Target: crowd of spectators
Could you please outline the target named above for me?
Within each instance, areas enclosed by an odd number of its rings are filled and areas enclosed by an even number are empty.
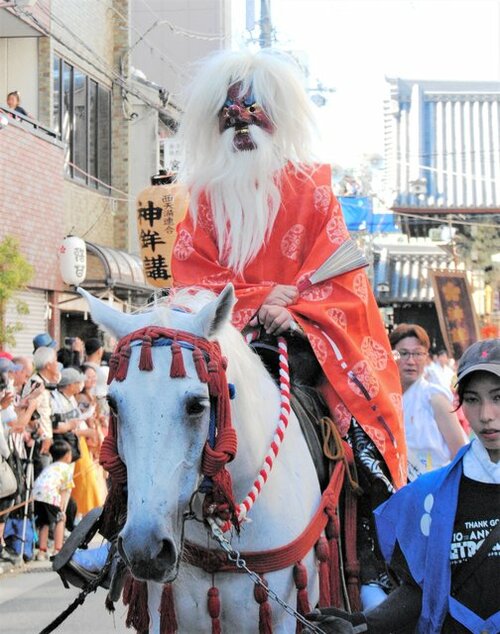
[[[65,346],[57,351],[57,342],[47,333],[42,333],[33,338],[33,355],[14,357],[7,352],[0,352],[0,456],[9,462],[18,480],[18,491],[11,496],[0,499],[0,566],[19,563],[21,551],[26,561],[32,558],[43,560],[62,547],[64,537],[87,512],[103,503],[106,492],[105,474],[98,463],[100,446],[107,432],[107,367],[103,366],[104,346],[99,338],[91,338],[84,341],[77,337],[65,340]],[[19,529],[13,530],[16,521],[36,525],[39,540],[37,552],[20,544]]]

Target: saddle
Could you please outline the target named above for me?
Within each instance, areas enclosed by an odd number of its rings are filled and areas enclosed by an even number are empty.
[[[330,477],[331,462],[325,454],[323,447],[323,441],[322,420],[330,415],[327,406],[317,388],[322,380],[323,374],[322,370],[307,339],[300,335],[291,334],[286,336],[290,374],[291,406],[298,420],[304,437],[314,463],[322,492],[327,487]],[[258,354],[267,370],[279,385],[279,351],[276,345],[276,338],[264,333],[260,338],[250,343],[251,348]]]

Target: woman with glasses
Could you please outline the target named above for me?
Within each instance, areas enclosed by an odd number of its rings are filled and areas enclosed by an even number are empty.
[[[408,477],[411,482],[423,473],[448,464],[467,441],[466,436],[453,409],[453,396],[450,390],[441,385],[428,382],[423,375],[427,364],[430,345],[429,337],[423,328],[414,324],[400,324],[391,333],[390,342],[396,356],[403,393],[403,408],[408,455]]]

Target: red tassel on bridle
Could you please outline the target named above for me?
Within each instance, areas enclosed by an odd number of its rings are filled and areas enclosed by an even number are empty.
[[[176,337],[171,345],[172,359],[170,374],[170,378],[182,378],[186,377],[186,372],[183,358],[181,345],[178,342]]]
[[[319,607],[321,608],[330,606],[330,572],[329,568],[330,560],[330,546],[325,536],[320,537],[315,546],[315,553],[319,563]]]
[[[209,375],[206,361],[203,352],[199,348],[195,348],[193,352],[193,358],[196,370],[200,381],[204,383],[208,383]]]
[[[126,378],[128,370],[129,361],[131,353],[130,346],[125,346],[120,350],[119,357],[118,366],[115,375],[115,379],[118,381],[122,381]]]
[[[220,613],[220,602],[219,591],[217,587],[212,587],[208,590],[207,597],[207,605],[208,611],[212,621],[212,634],[221,634]]]
[[[119,354],[115,352],[110,358],[109,363],[109,370],[107,382],[108,385],[113,381],[116,375],[117,370],[119,361]]]
[[[164,585],[162,593],[160,608],[159,607],[160,615],[160,630],[161,634],[175,634],[178,628],[178,624],[176,618],[172,584],[170,583]]]
[[[307,570],[303,563],[298,561],[293,570],[293,576],[297,591],[297,611],[302,615],[308,614],[310,610],[307,589]],[[296,632],[298,634],[302,633],[302,625],[297,621]]]
[[[152,338],[148,335],[144,335],[141,350],[139,365],[139,369],[142,371],[153,371],[152,346]]]
[[[134,627],[140,634],[149,632],[149,620],[148,603],[147,586],[146,582],[141,582],[128,575],[123,590],[123,603],[128,606],[128,610],[126,620],[126,624],[127,628]]]
[[[267,582],[263,575],[260,576],[261,580],[267,588],[265,588],[259,585],[254,585],[254,597],[259,606],[259,634],[272,634],[273,630],[272,625],[272,614],[271,607],[268,600]]]

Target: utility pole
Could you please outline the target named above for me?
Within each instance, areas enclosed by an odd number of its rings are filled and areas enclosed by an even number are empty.
[[[261,0],[260,25],[260,30],[259,43],[261,48],[267,48],[271,47],[272,41],[272,30],[271,15],[270,4],[271,0]]]

